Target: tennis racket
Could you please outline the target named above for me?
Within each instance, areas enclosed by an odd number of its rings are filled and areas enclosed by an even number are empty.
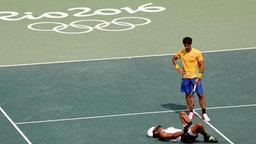
[[[196,84],[195,86],[194,84],[193,89],[191,93],[190,101],[191,103],[188,107],[188,109],[189,111],[193,109],[195,102],[194,94],[196,89]]]
[[[191,93],[191,97],[195,97],[193,96],[194,94],[196,89],[196,85],[195,84]]]

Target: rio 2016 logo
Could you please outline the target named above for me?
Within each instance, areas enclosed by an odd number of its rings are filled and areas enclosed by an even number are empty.
[[[148,25],[146,24],[152,23],[150,19],[142,17],[119,17],[109,21],[97,19],[83,19],[74,21],[67,24],[61,22],[47,21],[49,22],[42,21],[33,23],[28,25],[27,28],[31,30],[43,32],[55,32],[63,34],[82,34],[92,32],[93,30],[110,31],[114,32],[119,31],[125,31],[133,29],[137,26]],[[77,18],[81,18],[93,16],[107,16],[116,15],[121,13],[126,12],[130,14],[134,14],[140,12],[145,12],[149,13],[162,12],[166,8],[158,6],[153,6],[153,3],[148,3],[138,7],[137,9],[133,9],[129,7],[125,7],[118,9],[109,8],[99,9],[94,11],[90,8],[86,7],[82,7],[70,8],[66,10],[69,12],[74,12],[73,16]],[[71,16],[67,13],[63,12],[48,12],[44,13],[37,17],[33,16],[33,12],[25,12],[23,16],[19,16],[19,12],[9,11],[0,11],[0,20],[9,21],[17,21],[25,19],[32,20],[39,20],[44,18],[53,19],[62,19]]]

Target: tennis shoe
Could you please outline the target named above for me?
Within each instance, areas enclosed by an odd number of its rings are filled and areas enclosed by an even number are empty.
[[[202,119],[208,122],[210,121],[210,119],[206,113],[205,112],[202,116]]]
[[[189,116],[190,120],[191,120],[195,118],[195,113],[193,112],[189,112]]]
[[[208,135],[209,136],[204,137],[204,142],[214,143],[218,143],[218,139],[212,136]]]

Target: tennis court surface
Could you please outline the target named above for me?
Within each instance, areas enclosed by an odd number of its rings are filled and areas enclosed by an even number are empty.
[[[197,117],[193,122],[202,122],[208,133],[219,138],[219,143],[227,144],[238,143],[254,143],[255,118],[256,102],[255,94],[256,76],[255,70],[256,40],[254,6],[256,2],[252,0],[238,1],[225,0],[221,1],[200,0],[194,1],[156,0],[127,1],[107,0],[80,2],[82,1],[34,1],[30,0],[22,3],[4,0],[0,6],[0,27],[1,31],[0,64],[0,106],[1,144],[88,144],[111,143],[120,144],[143,143],[166,143],[156,139],[146,137],[146,132],[149,127],[160,124],[166,127],[171,126],[182,128],[178,115],[178,111],[186,111],[184,94],[180,92],[180,77],[171,62],[172,55],[182,47],[181,39],[185,36],[191,36],[194,40],[192,45],[202,51],[205,59],[205,69],[203,81],[207,107],[207,112],[211,119],[209,124]],[[201,114],[197,98],[196,113]],[[203,143],[203,137],[199,136],[197,143]]]

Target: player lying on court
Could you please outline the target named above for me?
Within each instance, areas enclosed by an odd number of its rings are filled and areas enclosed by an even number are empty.
[[[149,128],[147,132],[147,136],[157,138],[159,138],[159,140],[175,142],[192,143],[194,143],[195,142],[197,138],[199,133],[203,135],[204,139],[204,142],[217,143],[218,141],[218,139],[207,134],[202,123],[200,123],[192,124],[192,123],[189,117],[186,113],[182,111],[179,114],[181,121],[184,127],[184,129],[183,130],[177,129],[173,127],[168,127],[170,128],[164,129],[161,125],[157,125],[159,126]]]

